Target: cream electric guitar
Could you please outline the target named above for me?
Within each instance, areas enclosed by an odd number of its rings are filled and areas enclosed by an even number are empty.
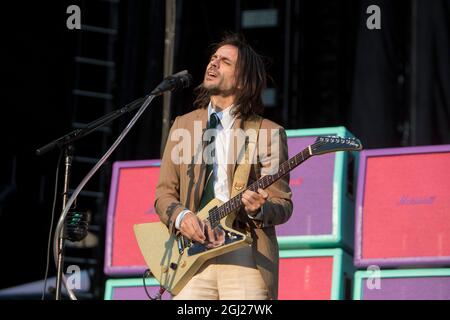
[[[242,206],[241,196],[246,189],[224,203],[217,199],[211,200],[197,215],[206,225],[222,234],[221,244],[213,246],[190,241],[181,235],[169,234],[167,226],[160,222],[136,224],[134,230],[141,252],[150,270],[161,286],[174,295],[178,293],[206,260],[251,244],[252,238],[232,228],[237,210]],[[357,151],[363,149],[360,141],[355,138],[342,138],[334,136],[325,136],[316,138],[315,143],[309,146],[295,156],[281,164],[276,174],[263,176],[246,188],[255,192],[259,188],[265,189],[312,156],[339,151]]]

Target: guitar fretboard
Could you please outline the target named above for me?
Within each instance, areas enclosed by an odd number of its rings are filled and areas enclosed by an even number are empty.
[[[208,219],[210,223],[212,228],[217,227],[221,219],[222,219],[232,212],[238,209],[243,205],[242,200],[242,195],[245,190],[250,190],[256,193],[259,188],[264,189],[268,187],[302,163],[307,160],[311,156],[310,151],[310,147],[308,147],[293,157],[287,160],[280,165],[277,173],[270,175],[266,175],[262,177],[253,183],[240,193],[221,205],[210,210]]]

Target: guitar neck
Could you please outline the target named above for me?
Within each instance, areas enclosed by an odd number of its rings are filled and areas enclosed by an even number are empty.
[[[299,153],[293,157],[287,160],[280,165],[277,173],[270,175],[266,175],[262,177],[253,183],[240,193],[218,207],[211,210],[209,214],[209,220],[212,227],[216,227],[219,223],[221,219],[225,218],[230,213],[238,209],[243,205],[242,200],[242,195],[246,190],[250,190],[257,193],[258,188],[265,189],[287,174],[306,160],[311,157],[311,151],[310,146]]]

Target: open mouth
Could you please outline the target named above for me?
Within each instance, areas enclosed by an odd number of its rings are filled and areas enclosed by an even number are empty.
[[[215,78],[219,75],[217,73],[212,71],[213,70],[208,70],[206,74],[208,74],[206,75],[211,78]]]

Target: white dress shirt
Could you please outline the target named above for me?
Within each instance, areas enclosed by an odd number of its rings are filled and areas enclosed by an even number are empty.
[[[232,137],[232,127],[236,117],[231,115],[232,105],[221,111],[217,111],[210,102],[208,106],[208,120],[212,113],[216,113],[220,121],[216,127],[217,133],[215,137],[215,160],[213,166],[213,171],[212,175],[215,197],[223,202],[230,200],[229,187],[229,183],[233,183],[228,181],[227,168],[227,159],[229,159],[229,152],[230,140]],[[175,226],[178,230],[186,213],[191,211],[185,208],[178,216],[175,223]],[[249,216],[250,219],[261,219],[262,213],[262,206],[260,212],[255,217]]]

